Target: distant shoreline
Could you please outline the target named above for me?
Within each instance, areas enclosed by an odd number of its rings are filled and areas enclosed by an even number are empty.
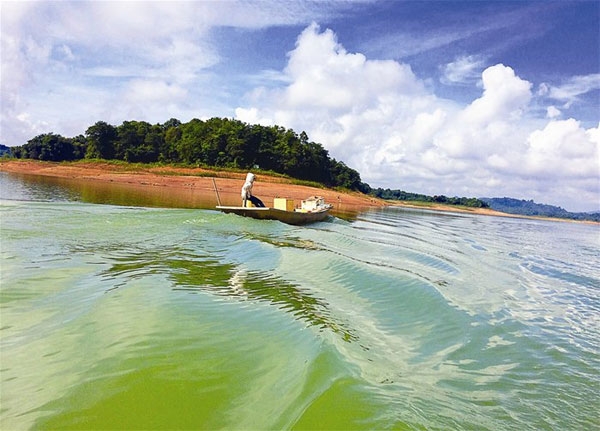
[[[190,189],[208,199],[219,199],[223,205],[239,205],[241,187],[244,181],[245,173],[198,168],[188,168],[172,166],[162,166],[104,162],[100,161],[49,162],[26,159],[0,159],[0,172],[78,179],[84,181],[95,181],[108,182],[126,185],[149,187],[185,188]],[[274,197],[287,197],[298,201],[312,195],[320,195],[333,205],[335,210],[346,212],[358,212],[374,208],[380,208],[388,206],[409,208],[427,211],[438,211],[504,217],[598,224],[594,222],[583,222],[565,219],[517,215],[500,212],[485,208],[470,208],[436,204],[399,201],[387,201],[355,192],[341,192],[336,190],[296,184],[291,179],[265,175],[258,173],[254,189],[255,194],[265,201],[268,206]],[[218,192],[218,198],[215,189],[215,184]]]

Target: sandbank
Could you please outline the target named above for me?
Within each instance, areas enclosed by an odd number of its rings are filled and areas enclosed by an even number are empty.
[[[139,188],[160,188],[177,193],[184,191],[192,191],[196,201],[208,203],[204,206],[225,205],[240,205],[241,201],[240,192],[247,173],[168,166],[149,166],[104,162],[47,162],[32,160],[20,160],[8,159],[0,161],[0,172],[8,172],[29,175],[44,176],[123,185]],[[290,179],[266,175],[258,173],[252,192],[264,201],[267,206],[271,205],[274,197],[286,197],[298,202],[310,196],[319,195],[334,206],[334,210],[342,212],[359,212],[367,209],[387,206],[387,202],[356,192],[343,192],[331,189],[294,184]]]

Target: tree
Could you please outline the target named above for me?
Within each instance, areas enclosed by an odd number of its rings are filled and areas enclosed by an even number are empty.
[[[99,120],[95,125],[91,126],[86,130],[85,134],[88,140],[87,144],[86,158],[115,159],[115,142],[117,139],[117,131],[115,127]]]
[[[182,123],[181,122],[180,120],[173,118],[171,118],[171,119],[164,123],[163,122],[162,129],[165,130],[165,131],[171,128],[176,128],[180,127]]]
[[[179,142],[182,136],[181,124],[176,126],[171,126],[165,130],[164,137],[161,149],[160,148],[159,160],[163,162],[181,162],[181,158],[178,151]]]
[[[121,126],[117,127],[117,132],[118,138],[115,145],[115,158],[130,162],[138,162],[147,163],[156,162],[159,157],[159,152],[164,140],[163,130],[160,125],[153,126],[147,122],[139,121],[125,121]]]
[[[85,157],[87,150],[87,140],[84,135],[78,135],[72,139],[73,149],[73,159],[76,160],[82,159]]]
[[[339,162],[333,159],[330,165],[330,170],[332,174],[333,185],[345,188],[352,190],[360,190],[362,183],[360,178],[360,174],[356,171],[346,166],[343,162]]]
[[[30,140],[23,146],[22,153],[23,156],[28,158],[49,161],[75,160],[74,147],[71,139],[62,136],[57,134],[50,133],[38,135]]]
[[[202,159],[202,149],[200,145],[206,133],[206,128],[204,122],[198,119],[193,119],[187,123],[181,125],[181,136],[177,143],[176,150],[179,156],[181,162],[189,164],[198,164]]]

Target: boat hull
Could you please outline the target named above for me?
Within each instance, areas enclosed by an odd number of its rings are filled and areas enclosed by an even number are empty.
[[[325,220],[329,215],[328,209],[324,209],[311,212],[288,211],[265,207],[253,207],[249,208],[245,207],[221,206],[216,206],[217,209],[225,213],[231,213],[251,218],[267,220],[276,220],[293,225],[300,225],[312,223]]]

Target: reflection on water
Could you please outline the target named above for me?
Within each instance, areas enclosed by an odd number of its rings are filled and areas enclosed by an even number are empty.
[[[117,289],[135,279],[155,274],[166,274],[173,283],[175,290],[192,292],[201,290],[211,294],[240,300],[263,301],[273,304],[290,313],[296,318],[322,329],[327,328],[340,335],[344,341],[356,341],[357,337],[342,324],[335,321],[330,315],[326,301],[315,297],[309,292],[305,292],[298,286],[265,272],[244,270],[211,255],[199,256],[181,249],[160,252],[145,250],[131,254],[119,256],[109,269],[102,272],[103,277],[112,279],[112,289]]]
[[[13,173],[0,172],[0,199],[35,201],[61,201],[63,202],[80,200],[78,191],[66,186],[66,182],[59,178],[48,177]]]
[[[79,201],[91,203],[129,206],[175,208],[214,208],[216,204],[216,197],[209,196],[191,187],[185,188],[179,188],[138,184],[125,184],[85,179],[75,179],[26,174],[0,173],[3,177],[2,198],[7,199],[50,201]]]

